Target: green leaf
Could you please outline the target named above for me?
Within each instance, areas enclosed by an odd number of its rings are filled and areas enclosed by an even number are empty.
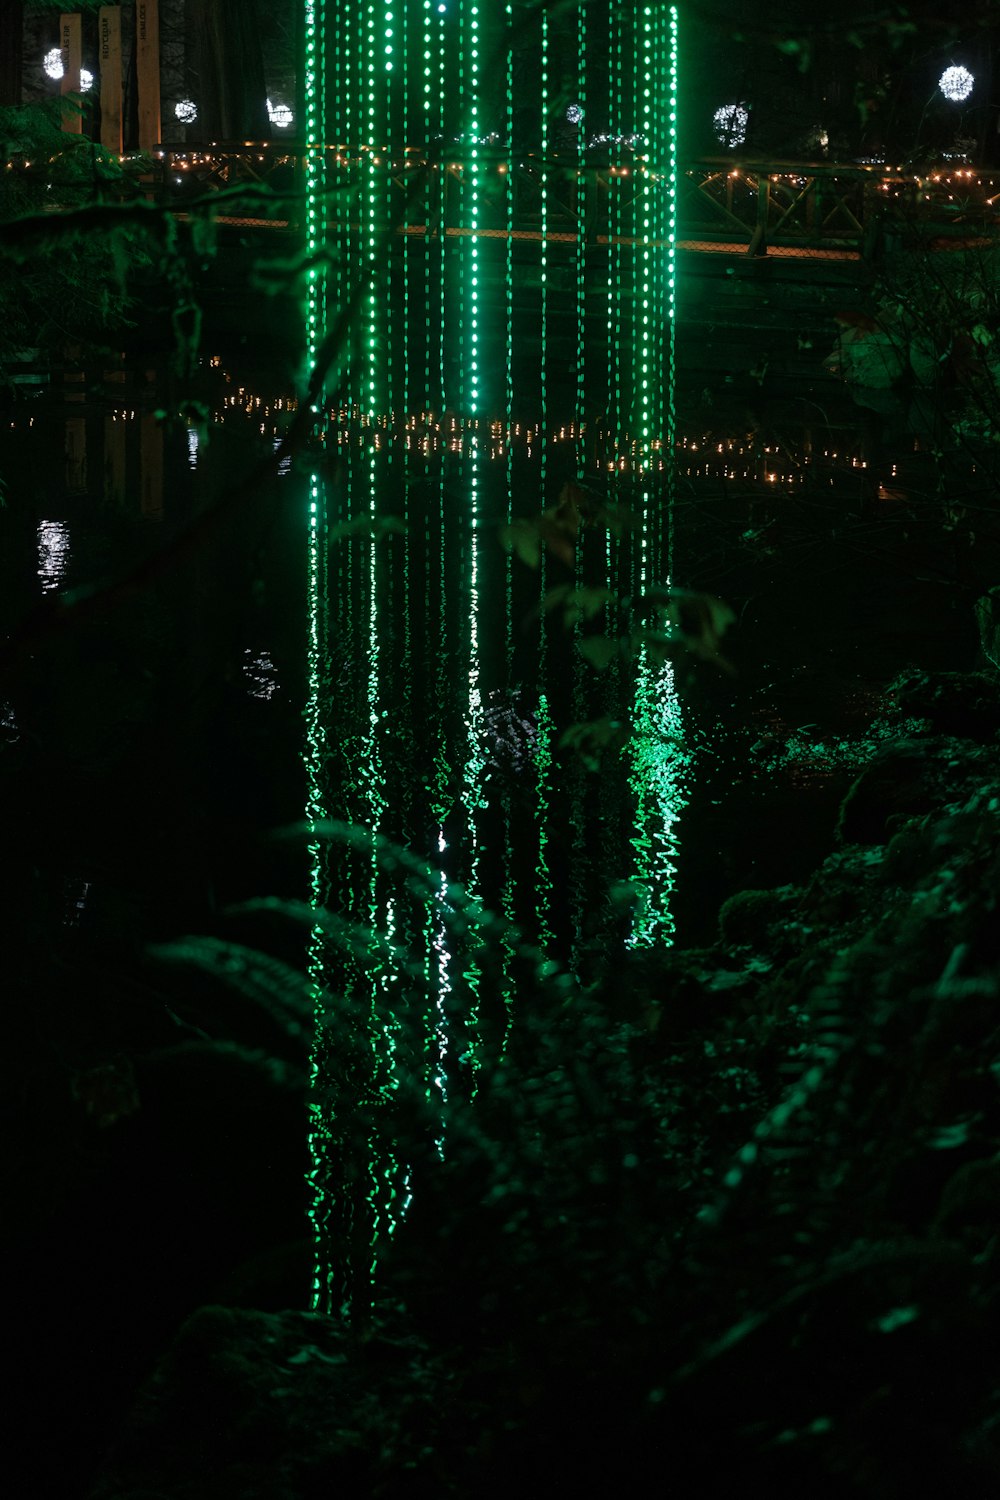
[[[579,650],[586,660],[598,670],[604,670],[621,655],[621,645],[620,641],[601,636],[594,635],[585,638],[579,642]]]

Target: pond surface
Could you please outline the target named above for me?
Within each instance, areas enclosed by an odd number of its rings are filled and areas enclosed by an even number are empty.
[[[649,546],[639,516],[651,492],[666,507],[668,487],[609,464],[599,441],[568,426],[464,429],[452,413],[417,412],[373,446],[353,413],[336,413],[315,490],[309,470],[287,461],[260,478],[294,407],[294,378],[214,355],[197,374],[208,423],[161,421],[173,399],[167,370],[134,365],[63,374],[7,407],[0,430],[3,632],[23,638],[0,707],[10,866],[22,888],[15,912],[41,896],[50,920],[115,936],[127,949],[190,932],[220,932],[302,966],[362,1023],[363,1058],[333,1026],[319,1060],[333,1089],[379,1101],[415,1072],[443,1123],[449,1089],[475,1090],[477,1069],[516,1033],[519,1000],[550,963],[590,981],[627,966],[635,949],[713,942],[720,902],[737,890],[803,879],[830,848],[838,799],[886,727],[879,689],[901,667],[960,668],[975,665],[975,568],[945,554],[922,508],[930,461],[906,435],[889,440],[835,387],[822,395],[736,391],[708,405],[696,379],[678,391],[678,461],[669,518]],[[732,672],[685,654],[661,664],[642,656],[597,670],[579,648],[588,637],[625,634],[637,618],[610,606],[581,619],[567,590],[603,588],[634,601],[669,576],[673,585],[722,597],[736,616],[721,645]],[[57,629],[38,608],[147,561],[143,584]],[[269,909],[232,919],[228,907],[259,896],[321,902],[335,918],[324,934]],[[521,545],[504,546],[503,527],[561,503],[575,509],[580,532],[521,533]],[[375,1217],[394,1222],[406,1200],[406,1167],[372,1158],[364,1170],[381,1178]],[[236,496],[223,521],[180,555],[153,562],[225,493]],[[276,843],[269,834],[308,816],[326,832]],[[329,1138],[313,1153],[328,1181],[343,1159]]]

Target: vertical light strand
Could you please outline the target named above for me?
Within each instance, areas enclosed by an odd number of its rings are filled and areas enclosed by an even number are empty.
[[[324,37],[325,0],[304,0],[304,65],[306,213],[306,253],[308,261],[305,320],[307,367],[311,378],[326,322],[325,271],[317,262],[325,243],[326,182]],[[325,496],[319,471],[311,473],[308,486],[307,579],[308,631],[304,753],[306,780],[306,821],[311,830],[328,815],[323,770],[326,760],[326,721],[324,697],[327,640],[325,558]],[[311,1048],[307,1184],[313,1245],[312,1308],[321,1311],[331,1311],[333,1270],[329,1258],[330,1243],[332,1123],[316,1100],[325,1067],[324,1037],[325,953],[322,932],[318,926],[311,930],[307,960],[317,1014]],[[310,897],[314,911],[326,904],[328,880],[321,843],[309,843]],[[314,397],[312,417],[319,419],[319,399]]]
[[[514,489],[514,367],[513,363],[514,277],[513,246],[516,181],[514,147],[514,49],[513,4],[508,0],[505,9],[504,52],[505,64],[504,111],[504,220],[505,224],[504,279],[504,418],[506,523],[511,523]],[[500,980],[504,1009],[504,1029],[500,1045],[501,1054],[506,1051],[514,1021],[514,985],[512,973],[515,954],[512,932],[515,915],[514,848],[511,803],[507,800],[504,810],[503,884],[501,906],[506,922],[502,944]],[[515,634],[513,607],[513,551],[507,550],[504,561],[506,667],[504,685],[508,694],[513,691]]]
[[[633,579],[633,590],[641,595],[649,585],[649,558],[653,495],[651,483],[653,364],[655,309],[652,266],[654,232],[651,169],[653,126],[653,19],[653,5],[644,4],[636,16],[633,86],[634,130],[639,135],[633,155],[633,199],[634,203],[632,313],[633,373],[632,423],[636,473],[639,481],[641,527],[638,539],[637,566]]]
[[[514,441],[514,368],[513,364],[514,272],[513,258],[515,193],[514,122],[513,104],[514,90],[513,7],[509,2],[506,7],[504,131],[505,137],[504,174],[505,246],[504,309],[504,364],[506,511],[506,520],[509,525],[512,520]],[[505,565],[507,670],[508,685],[512,682],[514,633],[512,587],[513,554],[508,550]]]
[[[463,194],[467,206],[462,227],[466,231],[468,316],[465,362],[469,370],[463,469],[467,477],[469,501],[468,536],[468,614],[469,622],[468,691],[466,725],[467,747],[463,777],[469,848],[466,892],[478,900],[481,853],[478,812],[482,798],[482,777],[485,764],[480,676],[479,599],[480,421],[480,336],[481,324],[479,224],[481,180],[480,115],[480,38],[478,2],[472,0],[468,7],[463,66],[468,104]],[[467,1040],[464,1056],[472,1070],[472,1092],[474,1096],[480,1059],[479,1012],[480,967],[476,955],[477,937],[471,933],[463,978],[467,999],[464,1023]]]
[[[548,242],[549,118],[550,100],[549,77],[550,56],[549,51],[549,14],[547,6],[541,14],[540,77],[541,124],[540,133],[541,179],[540,185],[541,197],[540,227],[541,233],[540,270],[541,292],[541,354],[539,404],[537,430],[540,464],[540,487],[544,498],[548,455],[548,395],[547,386],[549,298],[548,273]]]
[[[576,317],[577,325],[574,418],[576,428],[574,443],[577,471],[583,468],[585,447],[586,393],[586,327],[587,309],[586,286],[590,196],[586,168],[586,146],[589,102],[587,84],[587,5],[579,4],[577,15],[577,87],[575,101],[582,114],[577,122],[576,179],[575,203],[577,224],[575,269],[576,285]]]
[[[433,406],[431,364],[435,322],[433,311],[431,271],[431,235],[435,211],[435,193],[440,181],[440,173],[434,173],[430,153],[434,76],[434,40],[432,0],[423,0],[422,34],[421,103],[420,119],[422,158],[425,164],[425,192],[427,203],[422,246],[424,319],[424,372],[422,396],[423,423],[426,441],[430,441],[430,414]]]
[[[617,489],[620,479],[620,457],[624,450],[623,432],[622,345],[622,277],[623,237],[622,214],[623,189],[621,171],[623,119],[623,9],[613,4],[610,9],[610,28],[608,52],[610,69],[608,141],[608,197],[609,203],[608,294],[609,392],[607,407],[608,451],[612,467],[612,490]]]
[[[666,228],[667,245],[666,266],[666,376],[664,441],[666,514],[663,553],[663,564],[667,578],[673,578],[674,510],[676,494],[676,329],[677,307],[677,229],[679,98],[679,14],[677,5],[670,5],[667,41],[668,82],[667,115],[668,124],[666,157],[667,193]]]
[[[548,419],[549,251],[549,165],[550,55],[549,14],[547,6],[541,13],[540,44],[540,366],[538,406],[532,420],[538,453],[540,504],[547,505]],[[553,937],[550,921],[553,887],[547,850],[550,811],[553,720],[544,690],[540,690],[538,712],[538,737],[536,745],[536,763],[538,767],[538,799],[536,805],[536,823],[539,841],[535,888],[539,948],[547,954]],[[540,608],[537,671],[538,683],[544,684],[547,677],[549,652],[545,610]],[[538,568],[539,599],[544,599],[549,586],[548,558],[543,547]]]
[[[576,322],[575,383],[573,414],[573,445],[576,477],[580,476],[584,467],[585,431],[587,297],[586,292],[588,218],[589,200],[585,147],[588,122],[587,55],[587,5],[579,4],[577,11],[575,102],[581,114],[576,122],[575,243],[575,314]],[[586,821],[585,805],[589,798],[581,768],[576,766],[565,784],[572,799],[569,898],[571,937],[570,966],[578,974],[585,902]],[[578,613],[574,625],[575,649],[573,654],[572,723],[583,723],[587,718],[587,665],[579,648],[582,640],[582,619]],[[578,589],[586,583],[585,548],[581,543],[575,550],[575,581]]]
[[[439,281],[440,315],[438,325],[438,351],[440,406],[443,427],[445,410],[451,404],[447,392],[446,365],[446,342],[449,330],[447,287],[447,226],[450,172],[446,154],[447,44],[447,20],[446,5],[438,4],[437,25],[437,82],[436,117],[438,141],[438,173],[440,180],[438,230],[439,256]]]
[[[650,417],[636,452],[651,463],[640,478],[644,494],[641,581],[645,585],[647,567],[672,566],[672,491],[674,399],[673,335],[676,312],[675,237],[676,229],[677,7],[644,6],[641,97],[648,187],[644,195],[642,248],[654,251],[648,297],[663,325],[657,368],[663,371],[655,402],[643,407]],[[657,666],[643,652],[637,664],[632,736],[628,750],[629,778],[635,802],[631,839],[636,887],[641,894],[627,942],[634,949],[671,943],[674,931],[671,898],[677,867],[680,816],[688,800],[694,757],[685,743],[683,717],[671,662]],[[652,470],[653,415],[667,464],[662,472]],[[645,336],[637,339],[639,377],[644,362],[651,363],[656,344]],[[656,514],[649,514],[655,497]]]

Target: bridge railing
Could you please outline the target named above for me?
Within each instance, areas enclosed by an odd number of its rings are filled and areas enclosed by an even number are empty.
[[[879,164],[807,163],[728,157],[687,160],[678,167],[678,239],[706,248],[738,245],[751,255],[766,255],[769,247],[804,255],[841,250],[870,259],[885,235],[915,224],[945,234],[971,224],[997,226],[1000,176],[960,167],[917,174]],[[607,244],[609,226],[619,225],[623,240],[631,239],[630,205],[643,174],[655,170],[637,158],[616,161],[529,152],[513,157],[501,147],[479,149],[479,229],[485,235],[539,238],[543,220],[550,242]],[[293,143],[250,143],[159,148],[156,194],[182,208],[184,199],[226,189],[272,187],[278,196],[274,202],[225,210],[238,224],[294,230],[301,224],[305,199],[304,157]],[[427,234],[461,233],[465,180],[471,164],[457,146],[433,163],[416,147],[382,155],[401,204],[417,170],[439,174]],[[331,145],[334,163],[349,179],[353,165],[345,152]],[[337,170],[330,177],[336,192]]]
[[[678,213],[681,237],[709,243],[726,241],[745,242],[749,254],[765,255],[769,245],[802,249],[803,253],[824,249],[848,249],[866,256],[872,254],[886,206],[881,190],[886,171],[884,165],[796,163],[742,160],[727,158],[706,158],[686,164],[679,175]]]

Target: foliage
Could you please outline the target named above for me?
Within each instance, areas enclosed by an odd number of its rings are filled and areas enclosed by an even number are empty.
[[[968,241],[927,245],[917,230],[915,245],[887,256],[882,265],[870,314],[842,314],[836,348],[826,361],[826,366],[854,387],[867,391],[927,391],[940,401],[953,440],[1000,444],[1000,296],[997,291],[1000,268],[1000,246],[993,231],[972,235]]]
[[[709,664],[730,675],[735,669],[720,649],[722,638],[737,617],[726,603],[706,593],[654,584],[635,599],[607,587],[566,583],[548,589],[539,608],[542,614],[559,618],[566,633],[578,633],[576,644],[581,656],[599,672],[619,663],[632,671],[642,660],[661,667],[668,661],[689,672],[695,664]],[[638,518],[624,506],[606,503],[582,484],[570,481],[563,486],[556,504],[534,516],[519,518],[500,529],[500,541],[529,567],[539,569],[546,553],[567,568],[575,565],[583,530],[600,529],[617,538],[638,527]],[[560,748],[573,750],[588,770],[598,770],[606,755],[616,753],[628,742],[629,732],[624,707],[620,714],[568,726],[561,735]],[[603,630],[581,628],[595,624],[603,615],[608,620]]]
[[[24,106],[0,108],[0,294],[6,311],[0,338],[0,355],[21,348],[52,348],[81,337],[96,336],[127,324],[131,297],[127,277],[149,259],[148,243],[138,217],[120,217],[103,233],[98,222],[88,223],[67,242],[50,219],[48,240],[21,250],[18,245],[18,228],[33,216],[92,205],[129,203],[139,193],[138,175],[144,164],[139,158],[124,162],[81,136],[66,133],[59,127],[64,101],[48,101]]]
[[[1000,1470],[991,1382],[996,1265],[993,1201],[1000,1130],[995,1084],[998,1060],[987,914],[997,897],[997,816],[987,745],[929,740],[925,750],[938,769],[931,814],[912,817],[887,843],[841,847],[805,886],[776,892],[725,942],[694,954],[610,955],[590,986],[551,966],[527,969],[511,1046],[477,1073],[475,1094],[452,1092],[444,1130],[411,1078],[379,1109],[340,1097],[341,1126],[364,1161],[375,1137],[412,1165],[412,1206],[379,1250],[373,1303],[360,1320],[361,1347],[343,1353],[357,1373],[382,1340],[412,1339],[414,1398],[449,1371],[450,1390],[421,1413],[422,1451],[405,1425],[375,1451],[374,1493],[392,1493],[402,1465],[435,1477],[435,1493],[462,1495],[485,1472],[495,1494],[519,1472],[610,1478],[625,1445],[641,1467],[667,1449],[678,1483],[754,1475],[773,1495],[795,1494],[806,1477],[814,1493],[905,1496],[923,1471],[950,1475],[963,1493],[987,1493]],[[459,955],[518,942],[452,886],[453,940]],[[382,841],[375,852],[386,869],[428,894],[441,875]],[[349,1047],[365,1010],[346,996],[329,1013],[337,1048]],[[400,1403],[401,1392],[372,1365],[363,1401]],[[380,1427],[368,1405],[334,1414],[338,1432]],[[366,833],[332,825],[311,833],[362,847]],[[949,1370],[946,1387],[925,1382],[931,1364]],[[903,834],[930,858],[902,855]],[[996,714],[996,687],[980,681]],[[227,976],[244,993],[244,968]],[[378,963],[399,957],[375,946]]]

